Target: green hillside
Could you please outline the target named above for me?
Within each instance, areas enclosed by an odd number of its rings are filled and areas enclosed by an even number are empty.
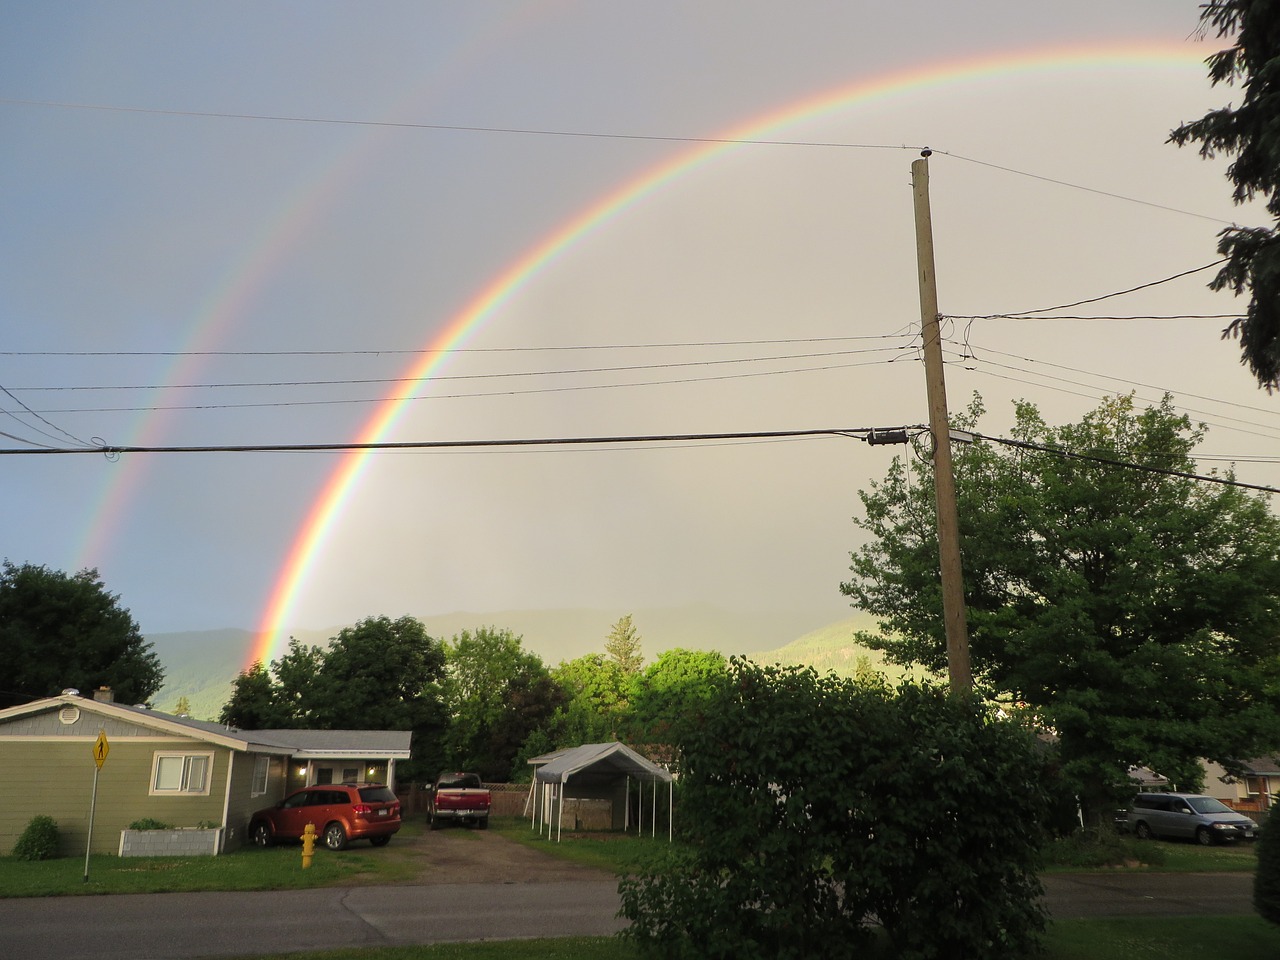
[[[751,654],[750,659],[760,664],[777,664],[783,666],[811,666],[821,674],[829,673],[848,678],[854,677],[860,662],[884,676],[892,686],[909,676],[919,678],[923,676],[923,670],[905,668],[888,662],[882,653],[859,644],[853,637],[857,631],[875,632],[875,619],[867,614],[859,614],[847,619],[834,623],[809,633],[777,649]]]

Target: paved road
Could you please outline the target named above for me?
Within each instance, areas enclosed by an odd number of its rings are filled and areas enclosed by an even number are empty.
[[[238,956],[313,949],[424,944],[447,941],[611,934],[620,929],[616,880],[515,884],[442,884],[245,893],[183,893],[0,900],[0,955],[25,960],[178,960],[187,958]]]
[[[321,889],[301,891],[93,896],[0,900],[0,954],[30,960],[185,960],[316,949],[424,944],[446,941],[610,934],[621,928],[615,880],[587,880],[511,884],[479,883]],[[1047,904],[1053,917],[1251,914],[1252,874],[1116,874],[1059,874],[1046,877]]]
[[[1118,873],[1054,874],[1045,876],[1046,902],[1051,916],[1057,919],[1120,916],[1167,916],[1252,914],[1253,873],[1188,874],[1160,873]]]

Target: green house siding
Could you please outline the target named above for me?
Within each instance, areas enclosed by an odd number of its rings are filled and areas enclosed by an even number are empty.
[[[203,821],[221,825],[229,763],[229,749],[177,738],[122,736],[112,739],[108,732],[109,752],[98,775],[96,805],[93,800],[95,764],[92,751],[97,729],[90,737],[27,737],[0,741],[0,755],[6,769],[23,774],[0,779],[0,852],[8,854],[32,817],[43,813],[57,821],[63,855],[84,854],[89,834],[90,807],[94,805],[92,853],[118,853],[121,830],[144,816],[181,827],[196,826]],[[153,796],[150,790],[155,753],[160,752],[212,754],[207,795]]]
[[[255,765],[260,754],[236,754],[233,761],[233,784],[227,807],[226,830],[224,845],[228,849],[243,845],[247,840],[247,832],[250,819],[254,812],[274,804],[285,795],[284,786],[287,768],[287,758],[280,756],[268,756],[268,774],[265,792],[255,796],[253,792]]]

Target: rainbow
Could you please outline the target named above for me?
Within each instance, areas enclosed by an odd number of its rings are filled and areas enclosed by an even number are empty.
[[[858,81],[776,109],[690,147],[618,187],[566,220],[502,270],[428,343],[423,357],[404,375],[413,382],[428,380],[446,359],[450,350],[460,346],[497,308],[514,297],[535,276],[601,227],[678,177],[688,174],[744,141],[775,137],[783,128],[819,118],[837,110],[910,94],[941,85],[974,81],[1012,74],[1107,68],[1200,67],[1211,50],[1209,45],[1170,41],[1158,43],[1064,46],[985,56],[905,69]],[[294,539],[271,592],[245,666],[258,662],[268,663],[282,651],[282,639],[296,599],[371,454],[359,451],[347,454],[325,482]],[[384,399],[354,440],[370,444],[386,436],[410,401],[403,388]]]

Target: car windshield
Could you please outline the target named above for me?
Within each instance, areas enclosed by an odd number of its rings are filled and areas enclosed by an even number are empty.
[[[375,787],[363,787],[359,788],[359,793],[362,800],[366,802],[392,802],[396,799],[395,795],[388,786],[377,786]]]
[[[1187,797],[1187,801],[1196,812],[1203,814],[1209,814],[1232,813],[1233,811],[1227,806],[1215,798],[1207,797]]]

